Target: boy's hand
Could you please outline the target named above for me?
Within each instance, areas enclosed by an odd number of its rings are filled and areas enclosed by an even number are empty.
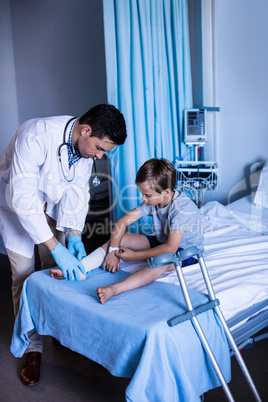
[[[103,263],[103,269],[113,273],[118,272],[120,268],[120,262],[119,258],[115,255],[115,251],[111,251],[113,252],[108,253]]]
[[[121,259],[126,262],[132,261],[136,259],[135,256],[136,256],[136,252],[128,248],[122,246],[122,247],[120,246],[119,250],[115,252],[116,257],[117,257]]]

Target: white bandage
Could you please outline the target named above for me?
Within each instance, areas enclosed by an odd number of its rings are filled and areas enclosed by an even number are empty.
[[[109,247],[109,252],[108,250],[109,253],[113,251],[118,251],[119,249],[119,247]]]
[[[80,270],[79,268],[79,281],[82,281],[86,279],[86,274],[83,274]],[[72,280],[75,281],[75,277],[73,272],[72,276]]]
[[[106,254],[103,248],[99,247],[87,256],[82,259],[81,262],[85,268],[85,269],[87,273],[94,269],[95,269],[101,266],[105,258]]]
[[[105,251],[100,247],[99,247],[87,256],[83,258],[80,262],[82,263],[86,271],[86,273],[88,273],[94,269],[98,268],[103,262],[106,255]],[[81,281],[86,279],[86,274],[83,274],[79,269],[79,280]],[[75,280],[74,275],[73,276],[72,280]]]
[[[83,274],[79,269],[79,280],[82,281],[86,279],[86,274]]]

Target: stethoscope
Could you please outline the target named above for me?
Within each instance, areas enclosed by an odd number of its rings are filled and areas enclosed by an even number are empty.
[[[73,162],[72,176],[71,178],[67,177],[64,171],[64,170],[61,158],[61,153],[64,146],[66,146],[68,152],[69,149],[70,151],[74,160],[74,154],[72,146],[68,143],[66,141],[66,134],[67,128],[69,124],[71,121],[76,119],[76,117],[73,117],[66,123],[63,134],[63,142],[59,147],[58,151],[58,155],[62,173],[64,178],[67,182],[71,182],[74,180],[75,176],[75,165]],[[100,180],[97,176],[96,168],[96,164],[95,162],[96,158],[93,158],[93,162],[94,172],[95,176],[92,181],[92,185],[95,187],[99,185],[100,184]]]

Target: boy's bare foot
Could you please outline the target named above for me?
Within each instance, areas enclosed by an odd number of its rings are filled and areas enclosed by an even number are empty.
[[[59,268],[51,268],[50,271],[50,276],[56,279],[61,279],[61,280],[65,279],[63,275],[62,270]],[[82,274],[81,270],[80,272],[79,270],[79,280],[81,281],[86,279],[86,274]],[[75,279],[73,273],[72,280],[73,282]]]
[[[109,285],[111,286],[101,287],[97,288],[97,291],[99,298],[100,303],[103,304],[110,298],[113,296],[117,295],[115,287],[113,285]]]
[[[51,268],[50,271],[50,276],[56,279],[65,279],[63,275],[62,270],[59,268]]]

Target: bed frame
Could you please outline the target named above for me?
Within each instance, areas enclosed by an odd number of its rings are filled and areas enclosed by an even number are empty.
[[[251,306],[226,322],[231,331],[235,341],[238,346],[240,350],[245,348],[254,347],[255,342],[268,338],[268,299]],[[247,320],[242,325],[237,328],[232,330],[232,327],[245,320]],[[266,329],[266,331],[262,335],[254,336],[259,332]]]

